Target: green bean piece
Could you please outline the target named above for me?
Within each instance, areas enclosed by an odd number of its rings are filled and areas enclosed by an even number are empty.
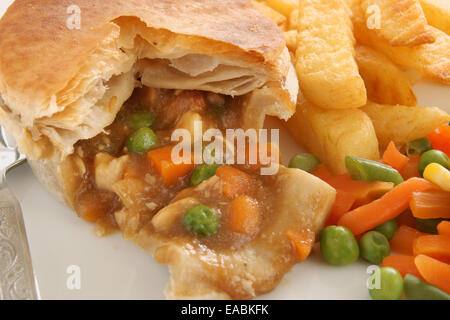
[[[289,168],[297,168],[306,171],[306,172],[310,172],[316,168],[320,163],[320,162],[319,158],[312,154],[306,153],[301,153],[292,157],[289,163]]]
[[[355,157],[350,156],[346,156],[345,161],[346,167],[352,179],[356,180],[369,181],[378,181],[393,182],[395,186],[404,181],[402,177],[398,171],[391,167],[387,165],[374,161],[366,159]]]
[[[432,147],[431,143],[429,139],[425,137],[408,142],[406,146],[408,156],[413,155],[420,155],[425,152],[432,149]]]
[[[444,291],[434,286],[411,274],[407,274],[404,278],[404,288],[405,296],[407,300],[450,300],[450,295]]]

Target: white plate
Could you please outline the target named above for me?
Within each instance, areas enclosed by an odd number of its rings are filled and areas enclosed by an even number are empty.
[[[163,291],[168,280],[169,274],[166,266],[157,264],[149,255],[132,243],[126,241],[118,234],[104,238],[95,237],[92,225],[79,219],[73,212],[50,196],[34,177],[29,167],[26,163],[8,174],[8,182],[21,203],[29,241],[33,263],[42,299],[164,299]],[[296,266],[284,278],[273,292],[260,297],[266,299],[369,299],[365,283],[367,278],[366,269],[369,264],[359,261],[353,265],[339,268],[330,266],[324,263],[315,249],[313,255],[305,262]],[[414,87],[419,99],[419,105],[432,105],[441,107],[449,111],[450,88],[430,83],[420,83]],[[285,161],[300,150],[286,132],[281,131],[281,150]],[[81,289],[68,289],[67,282],[70,276],[67,271],[70,266],[79,266],[81,273]],[[0,16],[12,0],[0,0]],[[277,126],[278,122],[271,120],[269,126]]]

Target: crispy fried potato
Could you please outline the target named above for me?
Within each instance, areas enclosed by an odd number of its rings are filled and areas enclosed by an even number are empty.
[[[266,0],[267,4],[272,8],[282,14],[286,17],[288,18],[291,12],[296,9],[298,8],[298,0]]]
[[[286,29],[287,22],[287,18],[282,14],[272,8],[263,2],[259,2],[254,0],[252,0],[252,3],[259,9],[268,17],[278,25],[282,30]]]
[[[289,17],[289,21],[288,28],[290,30],[297,30],[298,28],[299,11],[300,10],[296,9],[292,11]]]
[[[392,46],[415,46],[427,43],[431,43],[435,41],[434,33],[428,29],[428,24],[423,11],[418,0],[361,0],[361,6],[365,13],[366,22],[374,14],[379,14],[379,26],[373,26],[374,32],[381,38],[385,40]],[[378,8],[377,12],[369,9],[374,7]]]
[[[428,23],[434,27],[443,31],[450,35],[450,0],[420,0],[421,5]]]
[[[316,107],[300,96],[297,108],[297,112],[287,121],[286,125],[289,131],[298,143],[306,147],[312,153],[318,156],[334,174],[346,173],[345,160],[345,156],[349,155],[361,157],[375,160],[379,160],[379,152],[378,143],[374,128],[370,119],[366,114],[359,109],[327,110]]]
[[[360,45],[356,47],[356,60],[358,64],[360,74],[364,80],[367,93],[369,99],[377,103],[394,105],[397,104],[412,106],[417,105],[417,99],[412,89],[409,81],[400,69],[385,56],[368,47]]]
[[[295,51],[297,47],[297,31],[295,30],[291,30],[284,32],[284,38],[286,42],[286,46],[287,46],[289,50],[295,52]]]
[[[369,30],[365,22],[364,14],[359,6],[353,6],[353,11],[354,33],[358,42],[371,47],[378,51],[383,53],[394,62],[400,65],[414,69],[420,72],[430,79],[441,82],[445,84],[450,84],[450,36],[443,32],[433,27],[428,27],[433,31],[436,41],[430,44],[425,44],[414,47],[392,47],[388,42],[383,40],[377,36],[374,30]]]
[[[382,105],[370,102],[361,109],[369,116],[373,123],[378,139],[381,148],[385,148],[390,141],[394,141],[395,143],[402,144],[425,136],[441,125],[450,121],[450,115],[441,109],[434,107],[412,107],[396,105]]]
[[[350,11],[346,3],[341,0],[299,0],[299,6],[298,37],[297,41],[298,47],[296,51],[296,67],[300,85],[307,99],[322,108],[331,109],[357,108],[365,104],[367,99],[364,83],[359,74],[357,65],[354,58],[354,41],[350,16]]]

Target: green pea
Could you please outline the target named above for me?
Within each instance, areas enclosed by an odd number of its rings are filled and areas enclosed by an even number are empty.
[[[127,138],[126,142],[126,146],[129,151],[135,153],[142,153],[147,151],[155,147],[157,143],[158,139],[155,133],[149,128],[140,128],[134,132]]]
[[[319,158],[312,154],[306,153],[301,153],[292,157],[289,163],[289,168],[297,168],[303,170],[307,172],[310,172],[320,164],[320,162]]]
[[[381,233],[377,231],[369,231],[360,238],[359,244],[361,256],[368,261],[375,264],[380,264],[384,258],[390,254],[390,248],[389,243],[386,237]]]
[[[155,119],[154,115],[148,111],[144,110],[140,110],[130,115],[128,119],[128,123],[129,123],[132,129],[136,130],[142,128],[150,127],[153,123]]]
[[[202,236],[209,236],[213,235],[217,232],[219,225],[219,218],[215,211],[207,206],[203,205],[199,205],[192,208],[186,212],[183,219],[183,223],[186,228],[192,232]]]
[[[220,165],[214,164],[201,164],[195,168],[191,176],[191,185],[195,186],[215,175],[215,173],[217,169]]]
[[[403,291],[403,280],[401,275],[396,269],[389,267],[383,267],[378,270],[374,271],[379,273],[379,288],[370,288],[369,291],[370,296],[375,300],[396,300],[400,299]]]
[[[439,150],[433,150],[435,149],[424,152],[421,156],[418,163],[418,169],[420,174],[422,175],[427,165],[431,163],[437,163],[450,170],[450,161],[447,155],[443,152]]]
[[[425,152],[432,149],[432,147],[431,143],[428,138],[424,137],[425,138],[421,138],[408,142],[407,145],[407,154],[409,155],[413,155],[417,154],[420,155]]]
[[[381,233],[389,240],[391,240],[395,234],[397,230],[398,226],[396,220],[394,219],[387,221],[375,228],[375,231],[377,231]]]
[[[442,290],[430,284],[415,276],[410,274],[406,274],[404,281],[404,290],[406,299],[411,300],[450,300],[450,295]]]
[[[320,250],[325,261],[330,264],[340,266],[354,263],[358,259],[359,253],[359,248],[356,239],[349,229],[341,226],[329,226],[322,231],[320,239]]]
[[[416,229],[422,232],[433,234],[438,234],[437,227],[438,224],[445,219],[438,218],[432,219],[422,219],[416,218]]]

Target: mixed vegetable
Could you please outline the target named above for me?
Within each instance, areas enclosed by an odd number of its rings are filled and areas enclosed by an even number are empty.
[[[337,192],[335,203],[320,237],[320,249],[323,259],[331,265],[341,266],[353,263],[361,256],[365,261],[382,266],[374,271],[379,280],[379,287],[369,287],[369,295],[376,300],[397,300],[403,296],[407,299],[425,299],[450,300],[450,161],[448,156],[450,151],[450,126],[442,126],[426,137],[409,142],[404,147],[404,154],[391,142],[389,143],[380,161],[376,161],[349,156],[344,159],[348,173],[334,177],[315,156],[302,153],[292,158],[290,166],[310,172],[333,186]]]

